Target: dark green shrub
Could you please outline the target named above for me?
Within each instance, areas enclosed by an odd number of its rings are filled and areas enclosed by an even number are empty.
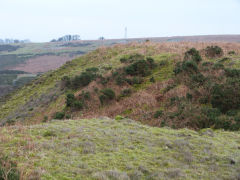
[[[44,116],[43,122],[47,122],[48,120],[48,116]]]
[[[238,112],[237,110],[230,110],[226,112],[226,115],[231,116],[235,116],[239,113]]]
[[[120,59],[120,62],[123,63],[133,63],[135,61],[144,60],[144,56],[140,54],[139,54],[135,53],[137,54],[127,55],[125,56]]]
[[[64,76],[62,79],[62,85],[63,87],[67,87],[70,88],[71,86],[71,81],[69,77],[68,76]]]
[[[164,119],[162,122],[161,120],[161,127],[165,127],[166,125],[166,123]]]
[[[54,119],[58,119],[61,120],[65,117],[65,113],[63,112],[56,112],[54,118]]]
[[[71,115],[69,114],[67,114],[66,117],[66,119],[71,119]]]
[[[236,115],[234,118],[234,120],[236,123],[240,123],[240,115]]]
[[[202,104],[207,104],[209,101],[209,97],[205,96],[203,98],[202,96],[199,100],[199,103]]]
[[[133,54],[129,56],[128,61],[129,62],[131,63],[135,61],[144,60],[144,56],[141,54],[135,53],[137,54]]]
[[[152,77],[150,78],[150,82],[155,83],[155,79],[156,78]]]
[[[147,59],[147,62],[151,70],[152,69],[156,66],[154,59],[150,57],[145,58]]]
[[[126,57],[122,57],[121,59],[120,57],[120,62],[123,63],[124,63],[128,62],[128,58]]]
[[[226,70],[225,68],[225,72],[226,76],[234,78],[234,77],[239,78],[240,78],[240,70],[238,69],[231,69],[227,68]]]
[[[202,66],[209,66],[213,65],[213,62],[204,62],[203,61]]]
[[[104,104],[110,101],[111,100],[115,99],[115,95],[116,96],[114,91],[112,89],[108,88],[101,90],[101,94],[102,93],[99,97],[99,99],[102,105],[103,104]]]
[[[120,86],[124,84],[125,82],[125,77],[121,75],[118,75],[115,80],[116,84]]]
[[[154,118],[158,118],[162,116],[163,115],[163,111],[161,110],[159,110],[155,112],[154,117]]]
[[[222,113],[218,110],[220,109],[214,108],[205,107],[200,111],[202,111],[202,115],[201,119],[198,123],[198,127],[201,128],[209,128],[213,126],[217,123],[218,119],[221,114]]]
[[[230,110],[235,110],[240,108],[240,79],[228,79],[226,83],[222,84],[215,84],[212,89],[212,93],[211,102],[212,106],[221,110],[221,112],[225,113]]]
[[[205,49],[205,53],[206,57],[212,58],[219,57],[223,56],[223,51],[221,47],[217,46],[209,46]]]
[[[225,116],[221,116],[217,119],[216,120],[214,128],[217,129],[221,129],[230,130],[232,125],[231,120],[229,117]]]
[[[193,96],[191,95],[193,94],[188,93],[187,92],[186,97],[189,101],[192,101]]]
[[[139,77],[134,77],[131,79],[126,78],[125,81],[130,85],[137,85],[142,83],[143,82],[143,78]]]
[[[98,68],[94,67],[90,68],[88,68],[87,67],[86,72],[91,72],[96,73],[100,70]]]
[[[147,61],[143,60],[138,60],[140,61],[137,61],[134,63],[126,67],[125,70],[126,74],[133,76],[138,75],[142,76],[146,76],[150,74],[151,63],[150,65]]]
[[[205,82],[206,78],[200,73],[196,73],[198,74],[193,74],[191,77],[192,81],[193,81],[199,84],[200,85],[201,85]]]
[[[234,51],[229,51],[228,54],[231,55],[235,55],[237,53]]]
[[[73,88],[77,89],[78,88],[86,86],[92,81],[96,79],[97,75],[96,75],[95,71],[91,70],[89,70],[85,72],[80,73],[82,74],[78,76],[77,76],[72,80],[72,84]]]
[[[70,93],[68,95],[67,93],[66,100],[66,106],[68,107],[72,107],[76,99],[75,98],[74,94]]]
[[[84,102],[79,100],[75,100],[77,101],[74,101],[73,106],[76,110],[82,110],[84,107]]]
[[[198,67],[195,61],[191,60],[187,60],[189,61],[184,61],[182,64],[182,70],[186,72],[197,72],[198,71]]]
[[[198,51],[194,48],[191,49],[186,52],[185,53],[184,60],[187,61],[194,61],[196,63],[200,63],[198,62],[202,61],[202,57],[200,55],[199,51]]]

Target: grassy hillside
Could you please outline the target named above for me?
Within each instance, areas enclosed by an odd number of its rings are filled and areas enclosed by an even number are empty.
[[[239,179],[240,156],[239,152],[240,106],[240,44],[236,43],[159,43],[145,42],[143,43],[134,43],[109,47],[103,47],[67,63],[58,69],[41,75],[30,83],[12,93],[0,102],[0,138],[0,178],[11,179],[84,179],[108,180],[169,179]],[[63,121],[57,121],[52,119],[58,119]]]
[[[5,127],[0,129],[0,154],[5,162],[5,166],[0,166],[0,175],[9,172],[9,179],[18,179],[18,177],[25,179],[86,179],[105,180],[109,179],[120,180],[139,180],[146,179],[150,180],[169,179],[239,179],[240,155],[239,149],[240,145],[240,136],[239,132],[226,132],[221,130],[215,131],[208,129],[197,132],[185,129],[178,130],[174,130],[167,128],[154,128],[140,124],[128,119],[113,119],[104,118],[100,119],[71,120],[65,121],[53,121],[48,123],[31,126],[19,126]]]
[[[0,114],[1,124],[11,124],[15,122],[34,123],[51,120],[53,118],[89,118],[103,116],[114,117],[118,115],[131,118],[153,126],[169,126],[173,128],[180,128],[187,127],[195,129],[212,127],[230,129],[238,129],[239,125],[238,96],[237,92],[225,94],[221,94],[222,99],[229,99],[231,94],[237,95],[236,101],[230,106],[229,112],[225,112],[219,107],[215,106],[214,98],[218,96],[220,92],[211,93],[215,87],[221,86],[225,86],[231,89],[237,89],[239,84],[235,81],[235,87],[228,83],[232,80],[237,80],[240,65],[239,56],[239,44],[220,43],[216,44],[212,43],[148,43],[135,43],[124,45],[118,45],[108,48],[102,48],[67,63],[56,71],[50,72],[43,75],[25,87],[11,94],[2,104],[0,108]],[[197,64],[191,59],[185,59],[186,53],[192,47],[199,49],[202,61]],[[206,51],[207,46],[216,45],[220,46],[223,50],[219,56],[213,57],[207,56]],[[103,90],[112,89],[113,97],[109,98]],[[69,94],[73,101],[67,105],[66,101]],[[81,85],[85,80],[83,77],[91,80],[85,85]],[[73,84],[70,87],[65,86],[68,81]],[[144,67],[140,72],[134,68]],[[89,72],[96,69],[97,73]],[[193,72],[191,68],[196,68]]]

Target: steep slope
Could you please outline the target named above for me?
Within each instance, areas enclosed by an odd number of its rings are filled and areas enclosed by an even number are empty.
[[[150,180],[169,179],[239,179],[240,155],[240,136],[239,132],[225,132],[221,130],[215,131],[208,129],[198,132],[185,129],[178,130],[174,130],[167,128],[154,128],[140,124],[128,119],[115,120],[113,119],[103,118],[101,119],[69,120],[67,121],[55,121],[48,123],[31,126],[19,126],[5,127],[0,129],[0,153],[2,161],[0,164],[0,175],[9,172],[8,177],[10,179],[50,179],[86,179],[105,180],[109,179],[120,180],[136,180],[146,179]]]
[[[10,95],[8,99],[1,104],[0,111],[1,124],[11,124],[15,122],[34,123],[51,120],[53,118],[89,118],[103,116],[114,117],[118,115],[131,118],[153,126],[170,126],[174,128],[178,128],[187,127],[197,129],[211,127],[218,127],[228,129],[238,129],[239,125],[238,120],[239,113],[236,111],[228,115],[213,108],[212,98],[207,91],[216,85],[223,85],[218,77],[224,78],[222,82],[230,78],[232,72],[227,69],[231,68],[236,75],[237,80],[240,65],[239,56],[239,44],[225,43],[155,43],[147,42],[145,43],[135,43],[124,45],[118,45],[108,48],[101,48],[93,52],[67,63],[57,70],[43,75],[28,85]],[[203,58],[202,62],[197,64],[190,59],[183,60],[186,52],[190,47],[196,47],[200,52]],[[206,47],[217,44],[223,48],[223,52],[217,57],[206,57]],[[196,71],[186,71],[187,66],[195,68]],[[204,102],[201,98],[205,96],[209,97]],[[65,83],[70,84],[69,88]],[[87,84],[83,84],[87,79]],[[188,65],[185,67],[185,61]],[[216,122],[225,122],[220,124]],[[205,115],[207,111],[207,118]]]

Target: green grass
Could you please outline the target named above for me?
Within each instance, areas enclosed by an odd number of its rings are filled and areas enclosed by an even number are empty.
[[[116,176],[115,179],[134,179],[138,174],[140,179],[165,179],[169,178],[176,179],[234,179],[238,174],[240,159],[240,154],[239,150],[240,144],[240,132],[213,131],[209,129],[198,132],[186,129],[176,130],[168,128],[155,128],[139,124],[134,121],[126,119],[119,120],[107,119],[86,119],[82,120],[54,121],[49,123],[31,126],[22,127],[18,126],[1,128],[0,133],[2,140],[0,143],[1,154],[7,155],[11,161],[17,162],[18,168],[23,170],[24,176],[29,176],[33,174],[38,174],[43,179],[104,179],[111,176]]]

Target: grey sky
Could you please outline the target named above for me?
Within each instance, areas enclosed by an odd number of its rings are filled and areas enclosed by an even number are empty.
[[[101,36],[108,38],[122,38],[124,35],[124,27],[128,26],[128,37],[156,37],[182,35],[226,34],[240,34],[240,0],[0,0],[0,38],[13,38],[24,39],[28,38],[34,41],[48,41],[54,38],[67,34],[79,34],[82,39],[96,39]]]

